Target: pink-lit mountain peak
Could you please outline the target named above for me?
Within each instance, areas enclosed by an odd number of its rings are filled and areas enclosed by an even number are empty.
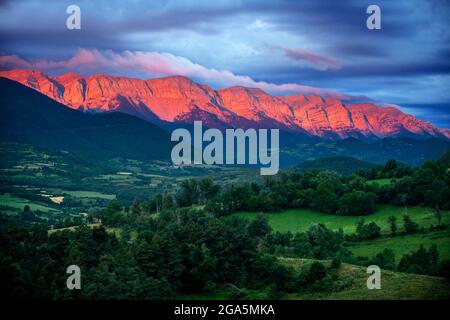
[[[171,122],[190,121],[200,118],[211,125],[220,123],[222,127],[261,127],[267,125],[293,131],[306,132],[315,136],[335,138],[358,137],[385,137],[399,135],[432,136],[450,138],[449,130],[436,128],[430,122],[424,122],[393,107],[382,107],[371,104],[347,104],[336,98],[326,98],[310,94],[301,94],[285,97],[272,96],[260,89],[236,86],[215,90],[206,85],[198,84],[185,76],[175,76],[145,80],[136,78],[118,77],[101,74],[85,77],[75,73],[67,73],[57,77],[50,77],[39,71],[27,70],[0,71],[0,76],[14,80],[34,89],[74,109],[105,111],[117,111],[131,114],[150,121],[158,119]]]

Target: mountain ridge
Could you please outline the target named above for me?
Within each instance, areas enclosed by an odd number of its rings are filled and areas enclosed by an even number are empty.
[[[71,72],[55,77],[49,76],[39,71],[24,69],[0,71],[0,76],[13,80],[32,88],[73,109],[92,112],[117,111],[133,115],[153,123],[163,122],[174,123],[190,123],[194,120],[203,120],[209,127],[226,128],[278,128],[285,131],[333,140],[352,137],[360,139],[376,139],[401,136],[420,138],[434,137],[450,139],[450,130],[437,128],[429,122],[422,121],[393,107],[384,107],[369,103],[343,103],[340,99],[309,94],[298,94],[290,96],[273,96],[260,89],[235,86],[215,90],[207,85],[199,84],[184,76],[173,76],[161,78],[144,79],[98,74],[87,77]]]

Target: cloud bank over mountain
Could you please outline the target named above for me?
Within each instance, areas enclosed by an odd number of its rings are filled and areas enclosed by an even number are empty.
[[[218,70],[211,68],[207,68],[188,59],[168,53],[136,51],[125,51],[121,53],[116,53],[110,50],[102,52],[95,49],[79,49],[72,58],[64,60],[54,60],[40,59],[28,61],[16,55],[0,56],[0,68],[27,68],[45,71],[72,71],[96,73],[100,70],[107,72],[118,72],[124,74],[130,72],[138,72],[152,77],[181,75],[189,77],[199,81],[220,86],[229,86],[236,85],[259,88],[273,94],[311,93],[319,95],[345,98],[345,95],[333,91],[290,83],[278,84],[262,81],[257,81],[248,76],[235,74],[226,70]],[[321,63],[323,59],[313,56],[306,55],[306,59],[312,60]]]

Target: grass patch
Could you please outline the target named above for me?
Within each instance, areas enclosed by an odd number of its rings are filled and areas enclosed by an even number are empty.
[[[60,231],[69,230],[67,231],[72,231],[72,232],[76,230],[79,226],[72,226],[70,227],[69,227],[53,229],[48,230],[48,234],[51,234]],[[85,225],[92,229],[95,228],[100,227],[101,224],[99,223],[94,223]]]
[[[294,233],[306,231],[312,224],[321,223],[333,230],[343,229],[346,234],[354,233],[356,228],[356,223],[360,218],[364,218],[366,222],[375,222],[380,226],[382,233],[387,234],[390,232],[388,220],[388,217],[392,215],[397,217],[397,223],[399,228],[399,232],[403,231],[402,215],[405,208],[385,205],[381,207],[376,213],[366,216],[341,216],[322,213],[307,209],[291,209],[274,213],[267,213],[269,223],[274,231],[286,232],[290,231]],[[408,207],[408,213],[413,221],[417,222],[420,227],[427,227],[438,224],[434,215],[433,209],[418,207]],[[250,220],[254,219],[258,213],[252,212],[237,212],[232,215]],[[442,223],[446,224],[450,223],[450,213],[442,211]]]
[[[369,180],[365,183],[371,184],[375,184],[381,187],[383,186],[390,185],[394,182],[395,182],[395,178],[380,178],[382,179],[377,179]]]
[[[386,248],[392,249],[395,254],[397,264],[402,256],[408,252],[417,250],[422,244],[427,248],[432,244],[436,244],[439,254],[439,260],[450,259],[450,230],[444,230],[446,231],[435,232],[427,234],[423,234],[403,235],[390,238],[384,238],[356,243],[347,247],[356,256],[361,256],[372,257],[381,252]]]
[[[112,234],[117,238],[121,238],[123,234],[123,229],[119,227],[107,227],[105,229],[107,233]],[[51,234],[55,232],[67,230],[70,231],[74,231],[80,226],[73,226],[69,227],[55,229],[52,229],[48,230],[48,234]],[[130,240],[136,240],[137,238],[137,231],[133,230],[131,231],[130,232]],[[93,228],[97,228],[101,226],[101,223],[94,223],[85,225],[92,229]]]
[[[98,192],[92,191],[71,191],[63,190],[62,192],[65,194],[75,197],[80,198],[94,198],[110,200],[114,200],[117,196],[113,194],[106,194]]]
[[[97,179],[106,180],[114,182],[127,182],[131,183],[138,182],[141,180],[132,175],[112,174],[104,174],[106,175],[101,175],[95,178]]]
[[[59,212],[59,210],[50,207],[43,204],[36,203],[26,199],[8,195],[0,195],[0,205],[15,209],[21,210],[27,205],[30,207],[31,211],[52,212]]]
[[[106,230],[107,233],[114,234],[114,236],[120,239],[123,235],[123,228],[119,227],[107,227]],[[133,230],[131,230],[129,236],[130,236],[130,240],[136,240],[138,235],[137,231]]]

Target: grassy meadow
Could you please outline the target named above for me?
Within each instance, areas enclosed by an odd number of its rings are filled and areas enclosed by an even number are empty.
[[[386,237],[369,241],[364,241],[353,244],[347,248],[356,256],[373,256],[381,252],[386,248],[390,248],[394,251],[397,264],[402,256],[402,255],[412,250],[417,250],[422,244],[426,248],[436,243],[440,259],[450,259],[450,231],[448,230],[424,234],[400,235],[395,237],[389,238]]]
[[[382,238],[368,241],[363,241],[349,244],[348,249],[356,256],[372,257],[381,252],[386,248],[390,248],[394,251],[397,264],[404,254],[417,249],[423,244],[427,249],[431,244],[436,244],[440,255],[440,259],[450,259],[450,231],[447,229],[443,231],[436,232],[420,233],[409,235],[405,235],[399,234],[404,230],[403,226],[402,215],[405,210],[403,207],[385,206],[381,207],[376,213],[368,216],[345,216],[331,215],[306,209],[292,209],[274,213],[266,213],[270,226],[276,231],[285,232],[289,231],[293,233],[306,231],[312,224],[321,223],[333,230],[337,230],[341,227],[345,234],[351,234],[356,232],[356,224],[359,219],[364,218],[366,222],[375,222],[381,229]],[[419,224],[419,227],[429,228],[432,225],[437,225],[437,220],[432,209],[419,207],[408,207],[407,211],[412,220]],[[394,237],[390,237],[390,230],[388,219],[391,215],[396,216],[399,236]],[[249,220],[254,219],[258,213],[250,212],[238,212],[233,215]],[[442,223],[446,224],[450,224],[450,212],[442,212]]]
[[[82,190],[75,191],[71,191],[63,190],[62,192],[65,194],[78,198],[96,198],[100,199],[113,200],[117,197],[113,194],[105,194],[100,192],[90,191],[80,191]]]
[[[0,195],[0,206],[8,207],[14,209],[21,210],[25,207],[24,206],[28,205],[32,211],[51,212],[59,212],[59,211],[44,204],[42,204],[18,197],[5,194],[6,195]]]
[[[403,232],[402,219],[402,215],[405,211],[405,208],[386,205],[380,207],[376,213],[366,216],[343,216],[326,214],[307,209],[291,209],[279,212],[271,213],[266,214],[269,220],[270,225],[274,231],[286,232],[289,231],[293,233],[306,231],[310,225],[320,223],[333,230],[337,230],[340,228],[347,234],[355,233],[357,221],[362,218],[367,222],[375,222],[380,226],[382,235],[390,233],[388,217],[392,215],[397,217],[397,223],[399,228],[399,232]],[[418,223],[420,227],[427,227],[437,224],[437,220],[434,216],[434,212],[432,209],[419,207],[408,207],[407,211],[412,220]],[[235,216],[251,220],[259,214],[255,212],[238,212],[233,215]],[[442,212],[442,223],[446,224],[450,223],[450,212]]]

